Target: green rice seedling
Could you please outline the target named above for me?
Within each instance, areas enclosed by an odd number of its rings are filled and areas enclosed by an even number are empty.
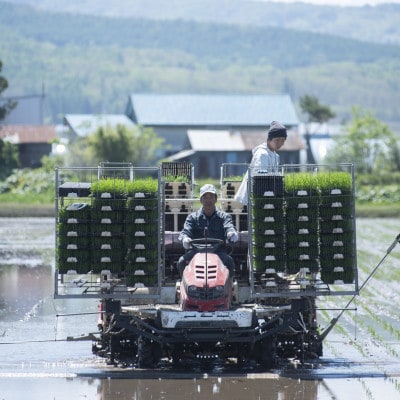
[[[85,223],[73,222],[71,223],[65,222],[61,223],[57,223],[57,232],[59,236],[76,237],[84,237],[88,236],[90,232],[90,228],[89,224]]]
[[[288,256],[293,259],[299,259],[299,255],[308,254],[312,258],[317,258],[319,253],[319,242],[312,237],[299,238],[299,236],[295,237],[291,236],[290,238],[287,238],[287,244],[286,242]]]
[[[120,199],[122,198],[113,198],[109,197],[111,198],[94,198],[92,202],[92,209],[102,211],[115,211],[117,212],[125,210],[127,201],[126,198]]]
[[[76,250],[59,248],[58,247],[56,257],[56,267],[61,274],[66,273],[71,270],[75,270],[78,274],[82,274],[87,273],[91,270],[91,252],[87,249],[74,249]]]
[[[338,171],[333,172],[321,172],[317,174],[317,178],[318,186],[322,194],[336,194],[338,195],[351,193],[352,189],[352,177],[350,173],[346,172]]]
[[[85,203],[76,203],[75,203],[62,207],[58,210],[58,218],[59,222],[66,223],[75,221],[77,223],[85,223],[89,221],[90,215],[90,208],[89,204]]]
[[[147,235],[143,232],[132,229],[125,233],[124,239],[126,247],[131,249],[140,248],[148,249],[153,248],[157,248],[158,244],[158,239],[157,234],[151,235]],[[138,236],[137,233],[144,233]]]
[[[311,222],[315,223],[318,219],[318,209],[315,207],[308,207],[308,205],[307,204],[307,208],[297,208],[299,207],[291,208],[287,208],[286,211],[286,219],[287,223],[291,223],[297,221],[307,222]]]
[[[119,262],[119,263],[125,259],[125,252],[120,249],[114,249],[110,248],[112,249],[97,249],[93,253],[93,259],[95,264],[105,263],[110,262]]]
[[[351,206],[353,203],[354,199],[352,195],[350,193],[341,195],[342,194],[332,194],[326,195],[322,193],[321,192],[320,202],[320,206],[323,207],[342,207]]]
[[[137,197],[141,194],[142,194],[146,197],[154,197],[157,195],[158,191],[158,180],[150,177],[146,177],[148,178],[142,178],[134,180],[133,183],[132,189],[133,197]]]
[[[122,223],[94,223],[91,227],[91,232],[93,236],[107,237],[111,237],[123,235],[124,231],[124,224]]]
[[[279,260],[279,261],[275,260],[267,261],[263,259],[259,258],[255,258],[253,261],[255,272],[262,273],[264,273],[266,270],[271,269],[275,270],[275,272],[284,272],[286,268],[286,264],[284,259]]]
[[[318,182],[315,174],[311,172],[297,172],[295,173],[289,173],[284,176],[284,189],[286,198],[295,197],[312,197],[318,195]]]
[[[279,260],[281,261],[285,259],[285,255],[281,248],[265,247],[259,247],[255,249],[253,254],[255,259],[266,260],[264,261],[273,260]]]
[[[70,248],[85,249],[89,247],[91,243],[91,238],[89,235],[85,236],[74,236],[62,235],[58,235],[57,239],[58,247],[61,248],[66,248],[64,249]]]
[[[147,274],[143,274],[137,275],[133,273],[128,273],[125,278],[127,286],[143,285],[146,287],[152,287],[157,285],[158,279],[158,275],[156,274],[149,275]]]
[[[321,246],[321,259],[328,260],[334,260],[336,256],[340,259],[347,259],[354,260],[354,248],[352,243],[350,242],[351,243],[346,243],[345,242],[343,246]]]
[[[281,252],[285,252],[284,251],[285,238],[284,235],[268,235],[270,236],[262,235],[253,235],[253,242],[254,248],[275,248],[280,249]]]
[[[286,270],[288,274],[294,274],[298,273],[301,269],[305,270],[309,270],[311,272],[318,272],[319,269],[318,260],[314,258],[315,259],[301,258],[303,259],[298,259],[296,260],[292,259],[288,259],[287,262],[287,270]]]
[[[190,183],[190,180],[188,176],[186,175],[177,175],[169,174],[165,176],[164,175],[163,180],[166,182],[179,182]]]
[[[92,236],[91,241],[91,245],[93,250],[109,249],[119,250],[117,251],[123,252],[125,248],[125,243],[123,239],[123,237],[119,236],[115,237],[107,236]]]
[[[354,232],[353,223],[353,219],[334,219],[330,218],[325,220],[322,216],[321,218],[319,228],[321,234],[341,234],[349,232],[353,234]]]
[[[316,241],[318,237],[318,225],[313,222],[291,221],[291,223],[286,225],[287,238],[289,241],[292,236],[296,241],[296,238],[302,240],[305,238],[309,238],[313,241]]]
[[[266,216],[270,215],[275,216],[282,215],[284,211],[284,202],[282,198],[270,197],[263,197],[259,198],[252,198],[252,211],[254,216],[258,218],[260,216]]]
[[[154,224],[144,223],[134,223],[130,224],[125,224],[125,234],[129,236],[134,236],[140,239],[140,238],[147,237],[153,237],[153,241],[157,241],[157,239],[158,225],[153,223]]]
[[[113,273],[120,273],[123,269],[124,264],[123,259],[121,261],[118,257],[118,259],[113,259],[112,257],[104,256],[100,258],[100,257],[95,256],[94,260],[92,260],[92,269],[93,273],[100,273],[104,270],[108,270]]]
[[[354,240],[355,234],[351,231],[347,231],[349,232],[339,233],[321,233],[320,236],[320,241],[322,246],[333,247],[339,247],[339,248],[345,245],[352,244]]]
[[[354,283],[354,269],[355,257],[349,257],[341,259],[334,259],[332,254],[332,256],[324,258],[322,256],[320,259],[321,273],[321,277],[322,281],[329,284],[333,284],[336,280],[341,280],[345,283]]]
[[[136,197],[134,198],[128,198],[126,205],[128,211],[139,211],[137,212],[144,211],[142,212],[149,211],[154,211],[158,212],[158,202],[157,198]]]
[[[123,223],[125,220],[125,208],[121,209],[111,210],[109,210],[109,207],[105,206],[103,209],[96,207],[91,211],[91,217],[92,223]]]
[[[133,188],[133,182],[129,180],[117,178],[106,178],[98,180],[92,183],[91,188],[91,192],[93,197],[98,198],[103,198],[105,199],[109,198],[118,199],[123,199],[127,198],[128,194],[132,192]]]
[[[353,220],[355,216],[353,210],[354,209],[350,206],[346,207],[329,207],[321,208],[319,213],[321,220],[321,221],[325,222],[332,221],[349,221]]]
[[[275,216],[266,216],[263,218],[253,218],[252,225],[253,233],[262,235],[266,234],[270,234],[270,232],[276,234],[283,234],[285,227],[285,219],[281,216],[273,217]]]

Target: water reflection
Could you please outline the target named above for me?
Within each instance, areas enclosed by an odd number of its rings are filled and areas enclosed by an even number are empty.
[[[139,380],[121,379],[102,380],[98,385],[99,399],[115,400],[148,399],[185,400],[189,398],[201,400],[218,399],[253,399],[286,400],[301,399],[316,400],[318,395],[318,381],[307,381],[291,380],[287,378],[281,378],[272,374],[259,375],[254,379],[248,377],[238,378],[215,378],[183,380],[179,379],[143,379]]]

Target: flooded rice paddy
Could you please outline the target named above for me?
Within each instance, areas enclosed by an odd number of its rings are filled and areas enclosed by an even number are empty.
[[[97,302],[93,300],[53,299],[54,251],[54,219],[0,218],[0,400],[29,399],[123,399],[222,399],[321,400],[400,399],[400,317],[399,313],[400,295],[400,245],[396,244],[392,250],[387,252],[399,233],[400,220],[364,219],[357,220],[357,241],[360,284],[386,255],[385,259],[350,308],[341,318],[324,342],[324,355],[318,362],[301,364],[292,362],[283,362],[276,370],[266,373],[247,370],[228,370],[216,367],[207,371],[172,371],[168,369],[145,371],[132,368],[117,368],[106,365],[103,360],[92,355],[90,341],[70,341],[69,337],[79,338],[97,330]],[[324,329],[349,300],[349,296],[325,298],[319,301],[319,321]]]

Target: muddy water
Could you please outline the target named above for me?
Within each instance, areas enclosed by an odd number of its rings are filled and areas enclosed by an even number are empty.
[[[274,372],[262,374],[250,371],[229,371],[216,368],[209,371],[179,371],[161,370],[153,372],[110,367],[91,354],[91,343],[87,341],[69,341],[67,337],[76,337],[96,331],[97,305],[94,300],[53,300],[54,248],[54,221],[50,219],[12,219],[0,218],[0,400],[27,399],[192,399],[204,400],[211,399],[231,400],[236,399],[306,400],[379,399],[391,400],[400,398],[400,352],[399,339],[388,334],[382,342],[383,327],[378,334],[365,326],[363,321],[372,318],[360,314],[360,326],[346,315],[340,328],[335,328],[324,343],[324,356],[314,364],[283,363]],[[397,313],[385,305],[385,295],[373,301],[385,316],[385,326],[391,325],[390,334],[400,328]],[[380,233],[388,245],[374,246],[375,251],[383,253],[397,234],[396,227],[400,226],[399,220],[389,222],[385,231]],[[360,232],[367,232],[377,222],[365,220],[358,224]],[[361,244],[366,248],[372,247],[363,234],[359,234]],[[379,285],[388,288],[387,284],[379,281]],[[329,322],[330,315],[324,319]],[[399,249],[395,249],[398,257]]]

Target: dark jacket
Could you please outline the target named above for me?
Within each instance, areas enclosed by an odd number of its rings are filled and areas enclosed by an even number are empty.
[[[179,240],[182,240],[185,235],[192,239],[199,239],[205,237],[205,228],[208,227],[208,237],[215,239],[225,240],[226,236],[229,231],[236,231],[232,221],[231,215],[217,209],[212,216],[208,218],[203,212],[202,208],[197,211],[189,214],[185,221],[183,229],[179,236]]]

